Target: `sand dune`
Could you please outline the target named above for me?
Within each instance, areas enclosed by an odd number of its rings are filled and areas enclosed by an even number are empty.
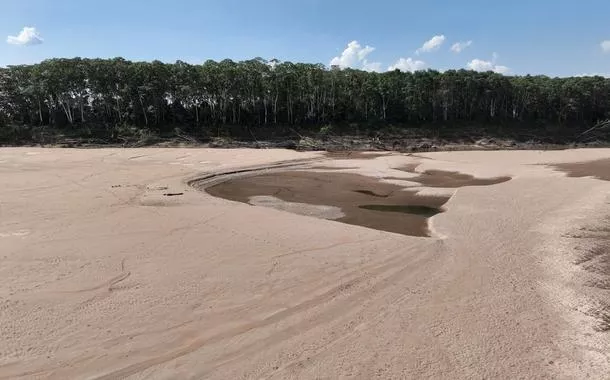
[[[0,379],[133,378],[288,379],[381,378],[578,378],[607,379],[610,372],[610,213],[609,150],[470,152],[443,152],[414,155],[331,155],[275,150],[138,149],[65,150],[16,148],[0,151]],[[443,212],[426,219],[431,236],[408,236],[330,220],[342,215],[333,203],[311,210],[306,201],[276,197],[273,209],[222,199],[199,190],[202,177],[207,186],[246,175],[268,174],[267,167],[365,177],[402,192],[397,199],[405,200],[409,191],[442,201]],[[353,196],[382,200],[376,188],[366,188]],[[447,172],[463,173],[447,183],[428,176]],[[467,186],[476,177],[480,186]]]

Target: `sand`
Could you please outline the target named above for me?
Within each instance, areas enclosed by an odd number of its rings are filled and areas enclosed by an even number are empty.
[[[30,148],[0,149],[0,379],[39,378],[271,379],[530,378],[607,379],[610,372],[610,335],[603,322],[610,317],[609,287],[610,181],[605,180],[603,160],[610,160],[610,150],[443,152],[412,155],[338,156],[275,150],[138,149],[61,150]],[[432,237],[409,236],[218,198],[188,185],[203,177],[208,185],[259,173],[247,171],[269,167],[289,169],[293,159],[317,172],[350,173],[419,191],[420,195],[448,196],[443,212],[428,219]],[[482,179],[510,177],[507,181],[477,186],[441,188],[439,183],[417,183],[417,176],[435,171],[456,172]],[[327,204],[330,219],[341,214]],[[589,161],[595,161],[591,170],[582,171]],[[578,171],[568,174],[573,163],[578,163]],[[396,170],[407,166],[418,173]]]

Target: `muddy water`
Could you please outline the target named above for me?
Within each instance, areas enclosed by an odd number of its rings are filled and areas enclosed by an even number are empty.
[[[555,168],[566,173],[571,177],[586,177],[591,176],[603,180],[610,181],[610,159],[599,160],[586,162],[554,165]]]
[[[416,191],[409,191],[400,186],[380,182],[375,178],[349,173],[327,173],[300,171],[290,171],[239,178],[207,188],[207,192],[215,196],[240,202],[249,203],[251,197],[264,195],[273,196],[287,202],[303,203],[317,205],[335,206],[341,209],[345,216],[337,220],[344,223],[362,226],[385,231],[414,236],[430,236],[427,220],[429,217],[442,211],[441,206],[449,200],[449,196],[419,196]]]

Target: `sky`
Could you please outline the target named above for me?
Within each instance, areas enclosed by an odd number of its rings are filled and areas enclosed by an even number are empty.
[[[36,63],[49,58],[68,57],[110,58],[119,56],[132,60],[184,61],[195,64],[211,59],[243,60],[259,57],[284,61],[318,63],[375,71],[432,69],[441,70],[467,68],[478,70],[490,70],[511,75],[542,74],[551,76],[600,75],[610,76],[610,0],[506,0],[502,1],[464,0],[365,0],[116,0],[92,1],[58,0],[1,0],[0,5],[0,66]]]

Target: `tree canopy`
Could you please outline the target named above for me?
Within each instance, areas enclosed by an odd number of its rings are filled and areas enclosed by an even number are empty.
[[[181,61],[171,64],[159,62],[132,62],[121,58],[109,59],[74,59],[48,59],[38,64],[0,68],[0,124],[49,125],[63,127],[86,123],[98,123],[106,125],[131,125],[160,130],[170,126],[181,125],[204,129],[210,126],[228,125],[254,127],[259,126],[290,125],[304,128],[334,123],[389,123],[405,126],[414,126],[461,122],[474,122],[484,125],[515,122],[536,125],[550,124],[569,127],[590,125],[610,116],[610,79],[602,77],[551,78],[546,76],[506,76],[491,72],[479,72],[463,70],[403,72],[397,70],[381,73],[347,69],[328,68],[320,64],[267,61],[260,58],[239,62],[228,60],[192,65]]]

